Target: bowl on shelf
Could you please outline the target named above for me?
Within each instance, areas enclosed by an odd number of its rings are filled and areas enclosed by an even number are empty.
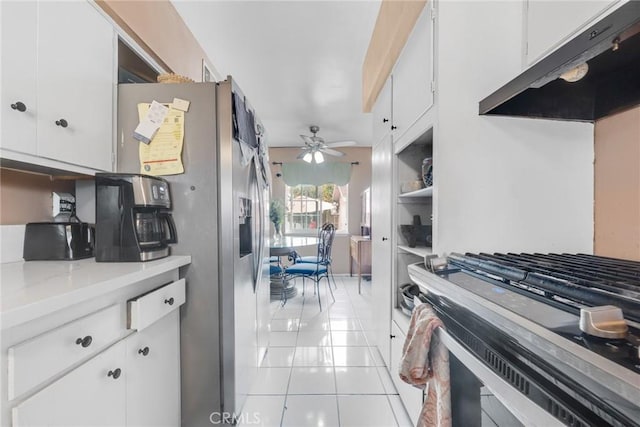
[[[411,317],[413,309],[414,308],[409,308],[403,301],[400,302],[400,307],[403,313],[408,316]]]

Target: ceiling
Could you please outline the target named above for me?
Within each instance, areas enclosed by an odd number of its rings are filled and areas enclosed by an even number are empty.
[[[267,131],[269,145],[275,147],[298,146],[303,144],[300,134],[310,135],[309,126],[313,124],[320,126],[320,135],[328,142],[343,140],[355,140],[359,146],[371,146],[372,123],[371,114],[362,112],[362,66],[381,1],[201,1],[173,0],[174,5],[205,51],[214,66],[222,76],[232,75],[257,112]]]

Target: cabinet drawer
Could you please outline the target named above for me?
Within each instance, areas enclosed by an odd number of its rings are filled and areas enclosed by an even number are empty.
[[[128,329],[142,330],[167,314],[181,306],[185,301],[185,278],[159,288],[128,301]]]
[[[8,392],[10,400],[24,393],[58,373],[93,354],[97,351],[120,338],[124,330],[121,318],[121,308],[117,304],[98,312],[74,321],[19,344],[8,349]]]

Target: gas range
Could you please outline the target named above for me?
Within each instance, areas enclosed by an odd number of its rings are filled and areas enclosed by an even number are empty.
[[[588,255],[550,254],[451,254],[445,263],[427,268],[420,264],[409,266],[409,273],[413,281],[420,285],[454,337],[470,349],[478,347],[480,341],[491,344],[500,351],[508,347],[508,358],[519,359],[513,368],[530,364],[538,374],[547,379],[540,382],[543,390],[545,381],[558,385],[565,402],[579,402],[574,405],[576,415],[588,409],[598,421],[589,421],[588,417],[575,424],[556,416],[567,425],[596,425],[600,422],[615,425],[638,425],[640,415],[640,263]],[[486,365],[492,362],[483,351],[475,351]]]

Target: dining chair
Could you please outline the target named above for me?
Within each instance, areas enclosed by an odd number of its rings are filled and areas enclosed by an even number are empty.
[[[302,277],[303,281],[303,297],[305,292],[305,281],[307,278],[313,280],[314,284],[314,291],[317,291],[320,310],[322,310],[319,288],[319,283],[322,278],[327,278],[327,286],[335,303],[335,298],[330,283],[328,271],[331,244],[335,233],[335,228],[331,223],[322,227],[319,233],[319,239],[317,257],[318,263],[309,263],[297,262],[285,268],[285,274],[289,277],[293,278]]]
[[[301,263],[320,264],[326,266],[333,282],[335,288],[337,289],[337,285],[333,274],[332,267],[331,249],[335,234],[335,226],[330,223],[326,223],[320,228],[319,235],[329,229],[330,235],[327,244],[326,242],[327,250],[326,248],[328,254],[326,260],[323,261],[319,256],[297,256],[294,261],[296,263]],[[323,243],[319,240],[319,246]]]

